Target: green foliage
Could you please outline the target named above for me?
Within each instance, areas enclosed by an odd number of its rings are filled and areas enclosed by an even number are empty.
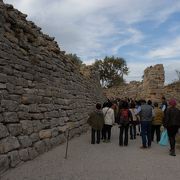
[[[74,65],[75,64],[78,68],[79,67],[82,65],[82,62],[80,58],[75,54],[66,54],[66,57],[70,59]]]
[[[117,57],[111,56],[113,57],[107,57],[107,56],[103,59],[105,60],[96,60],[94,64],[92,65],[96,68],[95,69],[99,71],[101,84],[104,87],[110,87],[118,85],[124,82],[123,75],[127,75],[128,73],[128,68],[126,64],[126,62],[123,58]]]

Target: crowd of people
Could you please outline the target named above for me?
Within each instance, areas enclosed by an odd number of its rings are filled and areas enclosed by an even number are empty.
[[[147,100],[141,100],[137,101],[129,98],[110,100],[109,99],[102,105],[99,103],[96,104],[96,110],[90,114],[87,122],[91,127],[91,144],[95,144],[95,143],[99,144],[101,140],[105,143],[111,142],[111,132],[112,126],[118,124],[119,130],[120,128],[119,135],[119,146],[128,146],[129,136],[130,134],[130,139],[136,139],[136,135],[140,135],[142,139],[142,146],[139,148],[144,149],[151,148],[152,141],[159,143],[161,136],[161,131],[162,127],[166,129],[168,134],[170,147],[169,154],[172,156],[176,156],[175,150],[175,146],[176,142],[175,138],[179,128],[180,128],[180,110],[176,106],[176,100],[171,98],[167,104],[166,97],[162,97],[162,102],[160,103],[154,102],[153,104],[151,100],[145,101]]]

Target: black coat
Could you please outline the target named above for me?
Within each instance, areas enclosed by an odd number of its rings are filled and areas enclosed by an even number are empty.
[[[180,110],[178,108],[174,107],[169,107],[171,108],[168,108],[165,114],[165,118],[164,125],[166,127],[175,126],[179,126],[180,128]]]

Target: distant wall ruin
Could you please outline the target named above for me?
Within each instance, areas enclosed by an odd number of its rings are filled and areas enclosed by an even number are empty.
[[[128,84],[127,84],[120,86],[107,89],[104,90],[104,94],[109,98],[122,98],[127,97],[135,99],[146,99],[146,100],[150,99],[154,102],[159,102],[161,101],[161,97],[164,96],[168,99],[172,98],[176,98],[176,99],[178,103],[178,107],[180,107],[180,84],[179,82],[171,84],[171,85],[164,86],[164,82],[165,78],[164,73],[164,68],[162,64],[156,64],[158,65],[148,67],[144,70],[144,74],[143,81],[141,82],[133,81]]]
[[[65,141],[65,135],[67,129],[71,129],[70,136],[84,132],[87,128],[87,123],[88,114],[94,107],[97,102],[102,102],[104,98],[97,73],[88,69],[89,75],[85,76],[79,72],[73,64],[65,57],[64,52],[59,49],[57,42],[51,37],[42,33],[40,28],[36,26],[33,22],[26,20],[26,15],[16,10],[10,5],[5,5],[1,0],[0,3],[0,100],[1,104],[0,109],[0,174],[11,167],[15,167],[20,163],[34,158],[55,146]]]

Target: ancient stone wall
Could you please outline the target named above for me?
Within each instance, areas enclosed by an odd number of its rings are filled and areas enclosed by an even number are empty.
[[[154,66],[151,66],[145,69],[144,74],[143,85],[142,92],[140,92],[140,96],[143,98],[147,99],[151,99],[153,101],[161,101],[161,98],[164,94],[164,78],[165,80],[164,73],[164,68],[162,64],[158,64]]]
[[[177,107],[179,107],[180,109],[180,82],[175,82],[166,86],[164,86],[164,70],[163,65],[159,64],[158,65],[152,66],[145,69],[144,74],[144,80],[141,82],[133,81],[128,84],[127,84],[120,86],[107,89],[104,89],[104,93],[109,99],[116,98],[122,98],[127,97],[135,99],[141,99],[143,98],[147,100],[150,99],[154,102],[161,102],[161,97],[164,96],[166,97],[167,101],[172,98],[175,98],[177,101]]]
[[[37,27],[33,22],[26,20],[26,16],[14,8],[10,5],[5,5],[1,0],[0,3],[0,100],[1,104],[0,109],[0,172],[2,173],[10,167],[14,167],[21,162],[33,159],[44,152],[49,150],[53,147],[65,141],[65,135],[67,129],[71,129],[70,136],[84,132],[87,128],[87,123],[88,114],[94,107],[95,103],[104,101],[100,86],[98,77],[96,73],[91,71],[88,77],[83,76],[69,60],[64,56],[64,52],[60,50],[53,38],[46,35],[41,32],[41,28]]]

